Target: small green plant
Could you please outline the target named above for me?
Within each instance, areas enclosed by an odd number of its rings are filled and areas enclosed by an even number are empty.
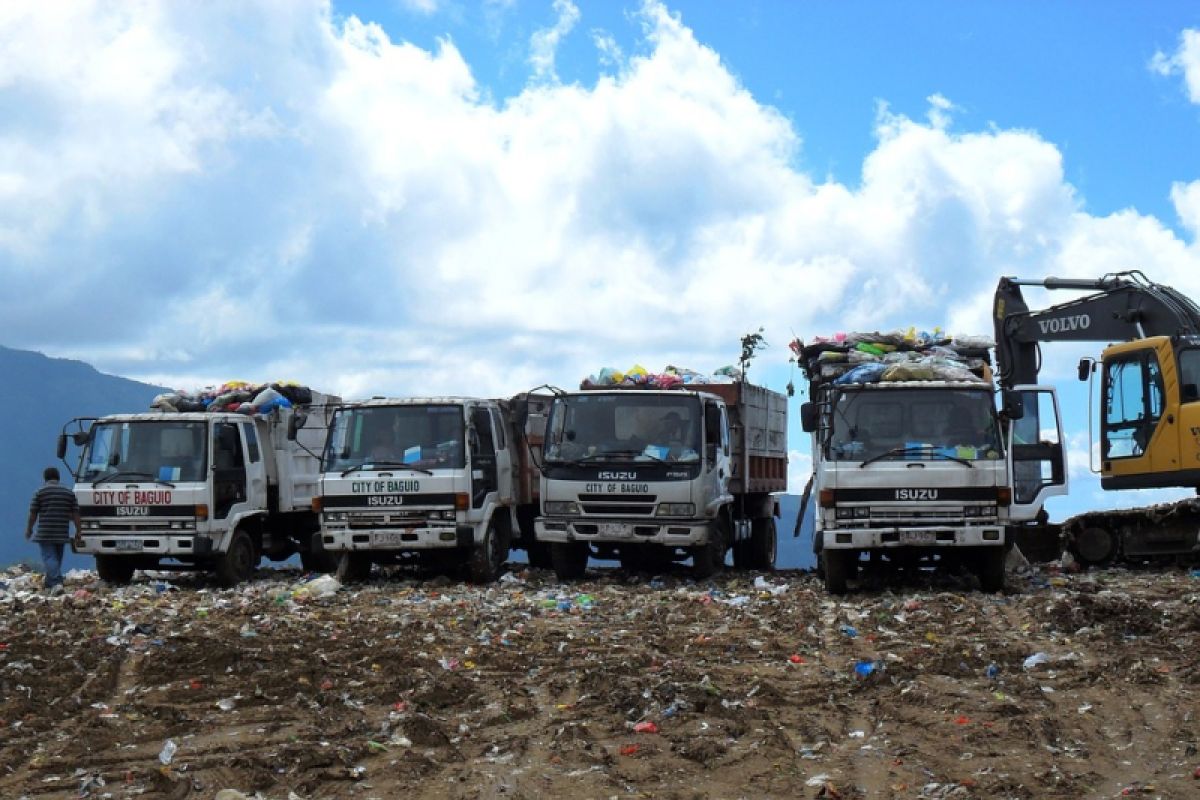
[[[761,326],[756,332],[752,332],[745,335],[741,338],[741,355],[739,359],[739,368],[741,372],[742,379],[745,380],[747,376],[749,364],[759,350],[763,349],[769,346],[763,336],[763,329]]]

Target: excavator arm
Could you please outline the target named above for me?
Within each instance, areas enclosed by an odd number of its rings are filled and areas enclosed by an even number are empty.
[[[1155,336],[1184,337],[1200,335],[1200,308],[1192,301],[1172,288],[1151,282],[1138,270],[1107,275],[1098,279],[1076,279],[1050,278],[1031,280],[1008,277],[1001,278],[995,294],[994,315],[998,376],[1002,387],[1036,383],[1040,362],[1039,343],[1044,342],[1082,341],[1116,342],[1140,340]],[[1080,290],[1094,293],[1040,310],[1030,310],[1022,295],[1021,286],[1037,286],[1048,289]]]
[[[1200,486],[1200,398],[1200,308],[1192,300],[1172,288],[1149,281],[1139,270],[1107,275],[1097,279],[1001,279],[995,293],[994,312],[999,383],[1004,390],[1038,381],[1041,342],[1097,341],[1107,343],[1102,355],[1099,425],[1102,486],[1107,489]],[[1021,286],[1086,291],[1090,294],[1039,310],[1030,310],[1022,294]]]

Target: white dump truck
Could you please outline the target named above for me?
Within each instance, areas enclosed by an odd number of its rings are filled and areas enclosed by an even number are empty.
[[[323,458],[320,494],[321,534],[324,549],[338,558],[338,575],[344,580],[362,580],[375,564],[393,564],[418,559],[440,568],[464,568],[471,580],[483,583],[497,578],[513,547],[527,549],[531,562],[539,566],[546,561],[533,538],[532,521],[537,509],[537,482],[530,464],[530,446],[539,447],[538,433],[528,437],[525,426],[531,419],[536,429],[547,398],[523,394],[508,401],[461,397],[379,398],[344,404],[334,410]]]
[[[298,553],[307,569],[332,571],[333,563],[320,547],[318,519],[311,503],[319,481],[319,455],[325,439],[324,410],[339,399],[304,390],[301,403],[275,406],[265,414],[250,413],[164,410],[71,420],[58,440],[59,457],[65,459],[70,442],[81,447],[78,464],[72,469],[83,528],[77,552],[94,555],[99,577],[113,583],[129,583],[136,569],[193,569],[214,571],[222,584],[233,585],[250,577],[263,557],[280,561]]]
[[[632,386],[582,386],[580,390],[555,395],[546,422],[541,484],[541,513],[535,521],[536,539],[549,545],[553,569],[562,580],[583,574],[589,558],[618,559],[626,569],[655,571],[690,557],[696,577],[708,577],[725,565],[727,552],[732,548],[735,567],[771,570],[776,552],[777,493],[787,490],[786,397],[776,392],[744,382],[726,383],[690,383],[666,390]]]
[[[1029,422],[1040,421],[1042,437],[1063,441],[1053,389],[1031,387],[1006,395],[1003,415],[999,412],[987,346],[953,348],[951,341],[917,346],[876,334],[864,348],[823,342],[795,348],[809,381],[809,401],[802,406],[802,428],[812,436],[813,479],[805,502],[816,502],[813,548],[828,591],[841,594],[858,574],[863,556],[886,567],[921,568],[938,562],[961,563],[975,570],[984,591],[1001,590],[1012,524],[1036,517],[1048,495],[1065,493],[1066,478],[1060,448],[1038,455],[1045,463],[1014,461],[1010,439]]]

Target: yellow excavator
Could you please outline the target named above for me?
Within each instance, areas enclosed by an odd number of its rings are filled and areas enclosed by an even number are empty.
[[[998,381],[1003,390],[1036,383],[1041,364],[1040,344],[1051,342],[1108,342],[1098,361],[1083,358],[1078,369],[1081,381],[1099,374],[1099,472],[1103,489],[1184,487],[1200,491],[1200,306],[1173,288],[1151,282],[1139,270],[1106,275],[1098,279],[1047,278],[1032,280],[1001,277],[993,306]],[[1200,500],[1190,498],[1181,502],[1126,510],[1086,512],[1060,524],[1066,546],[1080,561],[1091,564],[1159,558],[1200,558]],[[1083,296],[1039,310],[1030,310],[1022,294],[1022,286],[1090,292]],[[1015,457],[1022,447],[1037,448],[1037,443],[1016,440],[1012,442]]]

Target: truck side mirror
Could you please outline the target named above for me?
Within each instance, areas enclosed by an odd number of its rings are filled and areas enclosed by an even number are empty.
[[[1078,379],[1081,381],[1087,381],[1095,367],[1095,363],[1094,359],[1087,357],[1080,358],[1078,365]]]
[[[299,429],[305,426],[307,419],[307,415],[301,412],[294,412],[288,422],[287,436],[288,440],[294,441],[297,437]]]
[[[65,433],[58,435],[56,453],[58,459],[63,460],[65,457],[67,449],[67,437]]]
[[[1005,390],[1003,394],[1003,406],[1002,410],[1007,419],[1012,420],[1017,420],[1024,417],[1024,402],[1021,393],[1011,390]]]
[[[815,402],[806,402],[801,405],[801,424],[803,432],[810,433],[816,430],[818,426],[818,408]]]

